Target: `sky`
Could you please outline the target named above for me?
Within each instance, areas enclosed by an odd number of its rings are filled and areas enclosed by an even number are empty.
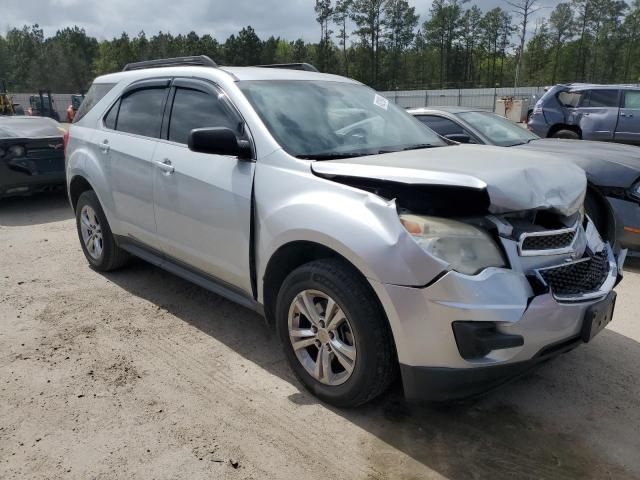
[[[252,25],[262,39],[272,35],[292,40],[300,37],[307,41],[316,41],[319,36],[319,26],[315,21],[314,0],[0,0],[0,31],[5,32],[9,27],[38,23],[44,30],[45,35],[52,35],[60,28],[75,25],[85,28],[88,34],[103,39],[119,36],[123,31],[134,37],[143,29],[149,36],[161,30],[175,34],[186,33],[193,30],[200,34],[208,33],[222,41],[245,26]],[[484,11],[499,6],[510,9],[505,0],[472,0],[468,5],[476,4]],[[409,0],[423,20],[427,19],[431,0]],[[537,0],[541,6],[554,7],[558,0]],[[551,7],[541,11],[548,16]]]

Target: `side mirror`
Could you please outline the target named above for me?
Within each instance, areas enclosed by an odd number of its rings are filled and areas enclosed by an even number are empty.
[[[475,143],[476,143],[469,135],[465,134],[449,134],[445,135],[445,137],[450,140],[460,143],[468,144]]]
[[[241,160],[250,160],[254,157],[252,147],[249,141],[238,139],[236,135],[231,129],[223,127],[217,127],[215,128],[203,128],[193,129],[190,133],[188,139],[188,148],[192,151],[201,153],[231,156],[237,157]]]

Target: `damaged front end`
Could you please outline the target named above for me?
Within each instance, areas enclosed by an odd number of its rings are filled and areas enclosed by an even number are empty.
[[[408,398],[434,400],[461,398],[484,391],[522,373],[535,364],[589,341],[610,321],[615,301],[614,287],[621,278],[626,251],[614,252],[610,244],[604,241],[583,208],[587,180],[582,171],[564,163],[558,163],[556,168],[487,164],[486,168],[473,170],[469,161],[463,169],[458,161],[447,169],[424,170],[414,163],[410,172],[401,157],[397,166],[362,163],[357,165],[318,163],[311,166],[315,174],[329,180],[367,191],[395,204],[399,220],[405,230],[428,255],[441,261],[444,269],[425,285],[401,285],[372,281],[394,331],[405,391]]]

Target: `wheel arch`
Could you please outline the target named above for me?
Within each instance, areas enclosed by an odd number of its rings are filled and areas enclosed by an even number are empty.
[[[582,140],[582,131],[580,127],[575,125],[570,125],[562,123],[559,123],[552,126],[547,133],[547,137],[550,138],[554,136],[558,131],[563,130],[568,130],[573,131],[579,135]]]

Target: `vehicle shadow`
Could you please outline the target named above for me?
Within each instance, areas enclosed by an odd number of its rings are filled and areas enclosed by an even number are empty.
[[[606,329],[592,344],[556,359],[530,374],[479,399],[453,404],[429,405],[410,405],[405,403],[399,382],[386,394],[372,403],[356,409],[342,410],[324,406],[430,469],[450,479],[489,478],[547,479],[552,478],[633,478],[640,475],[640,462],[625,467],[634,471],[633,475],[619,466],[622,459],[636,458],[640,447],[640,435],[636,430],[640,422],[638,392],[640,345],[630,338]],[[296,386],[300,390],[288,398],[299,405],[320,404],[317,399],[305,391],[290,371],[275,335],[260,316],[144,262],[136,262],[124,271],[106,274],[106,278],[125,290],[154,304],[224,344],[254,364]],[[415,472],[372,452],[371,466],[386,478],[417,478]],[[585,439],[585,432],[615,429],[616,437],[608,440],[604,451]],[[608,422],[621,426],[617,430]]]
[[[627,271],[635,273],[640,273],[640,257],[627,257],[627,258],[624,265],[624,270]]]
[[[67,198],[66,193],[62,192],[41,194],[25,197],[12,197],[0,199],[0,226],[28,226],[56,222],[70,219],[74,217],[73,213]]]

